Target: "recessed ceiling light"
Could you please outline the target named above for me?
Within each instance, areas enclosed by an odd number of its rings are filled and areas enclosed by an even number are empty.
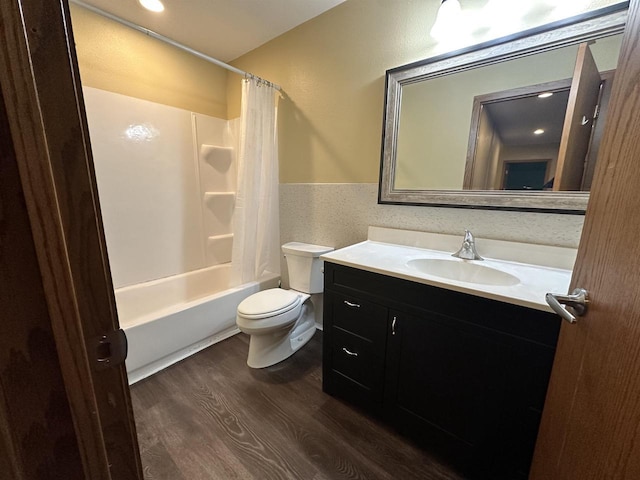
[[[547,98],[553,95],[553,92],[545,92],[538,95],[538,98]]]
[[[542,129],[536,129],[533,133],[536,135],[540,135],[544,133],[544,130]]]
[[[164,6],[160,0],[139,0],[139,2],[142,6],[148,10],[155,12],[160,12],[164,11]]]

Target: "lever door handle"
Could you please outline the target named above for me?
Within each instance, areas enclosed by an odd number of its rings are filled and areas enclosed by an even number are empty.
[[[554,312],[570,323],[576,323],[577,318],[562,305],[565,305],[571,307],[577,316],[582,316],[586,313],[589,302],[588,293],[585,289],[577,288],[572,291],[570,295],[566,295],[549,293],[545,294],[545,299]]]

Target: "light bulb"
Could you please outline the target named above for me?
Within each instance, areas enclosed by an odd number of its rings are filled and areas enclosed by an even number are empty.
[[[160,0],[139,0],[139,2],[142,6],[148,10],[155,12],[160,12],[164,11],[164,6]]]
[[[461,18],[461,7],[458,0],[443,0],[439,8],[435,22],[430,32],[431,36],[437,39],[440,39],[456,31]]]

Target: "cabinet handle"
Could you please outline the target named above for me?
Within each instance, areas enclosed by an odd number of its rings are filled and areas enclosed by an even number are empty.
[[[360,304],[353,303],[346,300],[344,300],[344,304],[345,304],[350,307],[355,308],[360,308]]]
[[[397,318],[398,317],[394,316],[392,322],[392,335],[396,335],[396,326]]]
[[[349,350],[345,347],[343,347],[342,350],[347,354],[351,356],[353,356],[357,357],[358,355],[358,353],[357,352],[353,352]]]

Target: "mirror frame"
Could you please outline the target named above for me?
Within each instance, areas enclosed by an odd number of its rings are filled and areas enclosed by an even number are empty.
[[[577,214],[585,214],[590,192],[534,192],[520,193],[512,191],[488,190],[411,190],[394,188],[396,152],[403,86],[450,74],[490,65],[604,37],[624,33],[629,2],[617,4],[519,33],[391,69],[386,71],[382,148],[378,200],[378,204],[398,204],[464,208],[492,209]]]

